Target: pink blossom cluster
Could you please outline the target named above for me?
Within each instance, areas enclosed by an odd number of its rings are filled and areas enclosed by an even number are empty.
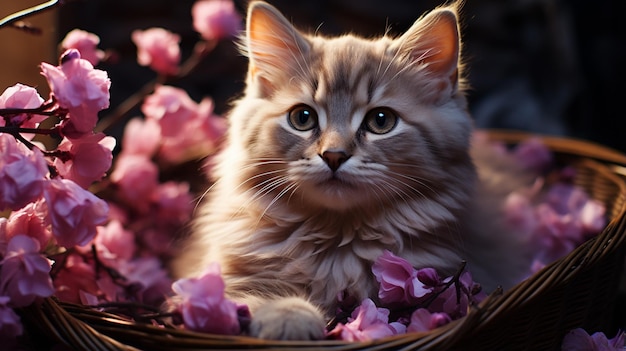
[[[365,299],[352,313],[345,323],[340,323],[329,333],[329,337],[352,341],[364,341],[409,332],[422,332],[434,329],[466,315],[470,307],[477,304],[487,296],[482,292],[479,285],[473,281],[469,271],[461,271],[456,275],[442,279],[434,268],[416,269],[406,260],[387,250],[373,264],[372,271],[379,284],[378,299],[382,307],[376,306],[372,299]]]
[[[530,275],[548,264],[568,254],[586,240],[599,233],[606,225],[608,221],[604,204],[590,197],[586,191],[570,182],[576,171],[570,168],[554,170],[549,174],[558,180],[546,184],[547,172],[550,168],[552,156],[550,150],[537,139],[530,139],[519,144],[510,153],[519,163],[531,171],[537,172],[537,179],[534,184],[529,187],[516,190],[510,193],[504,202],[504,217],[508,224],[517,231],[521,231],[534,255],[534,262],[530,271]]]
[[[8,216],[0,218],[0,300],[2,304],[0,319],[0,335],[2,339],[13,337],[24,330],[15,314],[10,309],[29,305],[39,298],[51,296],[60,287],[51,277],[52,267],[58,263],[49,258],[55,253],[70,248],[84,246],[93,240],[100,226],[106,222],[109,208],[106,202],[87,190],[90,185],[104,177],[111,164],[114,139],[93,132],[99,111],[108,106],[110,84],[106,72],[97,70],[75,50],[69,50],[64,53],[58,66],[42,63],[41,70],[48,82],[51,92],[49,100],[45,102],[34,88],[19,84],[6,89],[0,98],[0,207]],[[39,132],[59,134],[63,138],[57,149],[49,150],[30,141]],[[58,118],[59,123],[51,129],[46,131],[38,129],[39,124],[50,117]]]
[[[37,303],[38,299],[54,295],[60,300],[97,306],[102,303],[135,302],[158,307],[173,288],[185,295],[184,289],[191,289],[184,301],[194,304],[198,301],[189,294],[200,291],[211,301],[219,303],[210,311],[236,311],[235,323],[228,324],[226,318],[214,332],[236,333],[239,328],[239,321],[248,319],[245,306],[230,305],[221,292],[203,289],[198,283],[220,281],[219,272],[211,271],[197,283],[180,281],[173,286],[165,264],[171,252],[173,242],[191,215],[194,199],[186,182],[162,181],[161,171],[216,151],[225,129],[224,120],[214,114],[212,101],[207,98],[197,104],[181,89],[165,85],[156,87],[153,94],[146,97],[142,109],[145,119],[134,119],[127,124],[120,151],[113,162],[114,138],[94,132],[101,111],[109,107],[110,81],[106,72],[93,68],[106,56],[98,47],[98,35],[75,29],[67,34],[60,46],[65,50],[58,65],[41,63],[41,73],[46,78],[51,92],[48,100],[44,100],[34,88],[19,84],[6,89],[0,98],[0,209],[6,217],[0,218],[0,340],[11,340],[25,331],[14,309]],[[163,29],[153,28],[134,32],[131,38],[138,47],[137,61],[166,76],[177,75],[180,61],[179,37]],[[194,10],[193,17],[204,16],[205,30],[213,30],[210,41],[229,37],[241,21],[233,6],[224,1],[217,6]],[[32,139],[37,135],[60,136],[56,146],[42,145]],[[49,129],[39,127],[46,119],[58,123]],[[194,312],[189,308],[180,310],[185,317]]]

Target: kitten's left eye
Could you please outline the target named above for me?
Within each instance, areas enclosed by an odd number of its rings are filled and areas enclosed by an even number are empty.
[[[391,109],[383,107],[378,107],[380,108],[375,108],[366,113],[364,121],[364,127],[370,132],[377,134],[385,134],[389,132],[396,126],[398,118],[397,116]]]
[[[318,119],[316,111],[312,108],[306,105],[299,105],[294,108],[288,113],[288,121],[291,127],[299,131],[307,131],[312,129],[317,126],[317,119]]]

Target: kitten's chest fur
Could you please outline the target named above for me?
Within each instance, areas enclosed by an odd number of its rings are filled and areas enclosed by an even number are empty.
[[[365,207],[339,211],[316,208],[295,198],[275,203],[268,207],[274,195],[269,193],[266,201],[251,202],[248,196],[235,190],[226,182],[223,186],[217,185],[196,221],[193,241],[183,264],[184,275],[197,275],[212,261],[218,261],[221,265],[228,292],[232,297],[246,300],[254,306],[254,301],[247,300],[249,294],[265,297],[276,295],[301,295],[331,313],[336,303],[338,293],[345,292],[358,299],[369,297],[376,298],[378,285],[371,270],[373,261],[385,250],[390,250],[411,262],[416,267],[436,267],[441,273],[452,274],[465,257],[462,218],[466,217],[463,204],[440,206],[434,199],[420,198],[373,203]],[[466,191],[470,192],[473,187],[471,180]]]

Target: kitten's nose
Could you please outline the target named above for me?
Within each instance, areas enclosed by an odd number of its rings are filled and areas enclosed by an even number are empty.
[[[351,157],[345,151],[325,151],[320,155],[327,164],[332,171],[334,172],[345,162]]]

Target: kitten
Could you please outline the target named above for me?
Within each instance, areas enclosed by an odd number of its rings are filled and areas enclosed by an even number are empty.
[[[324,336],[324,320],[334,313],[339,292],[346,292],[358,299],[377,297],[377,283],[371,271],[372,262],[387,249],[418,267],[436,267],[442,275],[454,273],[465,259],[475,279],[490,289],[498,285],[511,285],[526,262],[510,259],[515,256],[515,242],[504,237],[497,227],[496,214],[489,210],[492,200],[481,187],[469,150],[473,124],[466,107],[461,74],[457,5],[437,8],[420,19],[400,38],[365,39],[350,35],[331,38],[300,33],[272,6],[263,2],[250,3],[244,49],[250,60],[246,92],[231,111],[227,143],[214,169],[215,182],[206,195],[188,244],[173,267],[178,276],[198,276],[212,260],[220,263],[230,298],[249,305],[253,313],[251,335],[274,339],[318,339]],[[502,167],[516,174],[513,164]]]

